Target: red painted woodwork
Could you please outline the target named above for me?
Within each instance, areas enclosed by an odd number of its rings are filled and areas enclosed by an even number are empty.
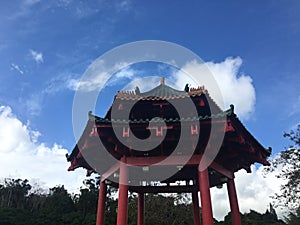
[[[130,135],[130,128],[128,127],[123,127],[123,137],[129,137]]]
[[[190,185],[190,186],[185,185],[181,186],[177,185],[171,186],[164,185],[166,186],[135,186],[129,187],[129,189],[130,191],[140,193],[138,192],[151,193],[190,193],[194,191],[198,191],[199,189],[199,187],[194,186]]]
[[[117,163],[113,166],[107,171],[101,175],[101,181],[103,181],[108,178],[115,172],[120,168],[120,163]]]
[[[203,156],[201,155],[195,155],[191,156],[166,156],[146,157],[148,158],[142,157],[133,157],[127,158],[127,164],[131,166],[150,166],[155,164],[159,164],[160,162],[164,161],[165,165],[182,165],[184,161],[185,163],[183,164],[188,165],[193,165],[198,166]],[[210,166],[212,168],[227,177],[232,178],[233,178],[233,172],[223,167],[219,164],[217,162],[213,162]],[[166,159],[168,159],[167,161],[166,163]]]
[[[210,192],[210,187],[209,182],[208,171],[206,168],[206,170],[198,172],[199,176],[199,185],[201,202],[202,212],[202,224],[205,225],[213,225],[213,218],[211,201]]]
[[[126,163],[126,161],[125,157],[123,158],[122,158],[120,167],[119,184],[119,191],[118,204],[117,221],[117,225],[127,225],[128,207],[128,169],[125,163]]]
[[[196,124],[191,124],[191,135],[198,135],[199,134],[198,131],[198,125]]]
[[[106,198],[107,190],[107,184],[106,186],[105,181],[101,181],[100,183],[100,187],[98,201],[97,216],[96,225],[104,225],[105,213]]]
[[[232,224],[235,225],[241,225],[241,221],[238,202],[237,196],[234,179],[228,179],[227,186],[228,193],[230,204],[231,214],[232,220]]]
[[[145,215],[144,208],[145,208],[144,205],[145,200],[144,197],[144,193],[138,193],[138,210],[137,225],[144,225],[144,213]]]

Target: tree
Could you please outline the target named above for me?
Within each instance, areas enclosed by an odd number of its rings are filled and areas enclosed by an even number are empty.
[[[192,205],[190,204],[176,204],[176,197],[170,196],[165,196],[157,194],[145,194],[145,224],[168,225],[176,224],[177,225],[182,225],[193,224],[193,220]],[[136,224],[137,218],[137,196],[132,196],[129,201],[128,224],[130,225]]]
[[[299,123],[296,129],[292,130],[288,133],[284,133],[284,137],[288,138],[293,144],[279,154],[275,159],[271,161],[272,163],[272,167],[265,169],[269,172],[274,171],[275,168],[282,168],[281,172],[279,173],[278,178],[281,178],[286,181],[281,187],[281,193],[277,194],[274,196],[277,201],[277,206],[282,204],[287,207],[293,212],[300,206],[300,146],[300,125]]]
[[[295,213],[290,213],[288,217],[286,218],[287,222],[288,225],[299,225],[300,223],[300,206],[296,211]]]
[[[26,200],[28,194],[31,188],[31,185],[29,184],[27,179],[24,180],[20,179],[13,179],[8,178],[4,179],[4,184],[0,184],[0,206],[4,207],[25,208]]]
[[[96,221],[97,201],[99,189],[99,178],[95,179],[88,179],[84,180],[84,187],[82,187],[81,186],[80,193],[75,201],[76,201],[76,207],[81,216],[81,224],[94,224]]]
[[[37,217],[38,217],[37,220],[35,224],[42,225],[46,224],[50,225],[63,224],[70,224],[69,221],[73,219],[69,216],[75,211],[75,205],[70,195],[64,187],[63,185],[61,186],[55,186],[57,187],[50,188],[50,192],[46,199],[44,204],[39,213]]]

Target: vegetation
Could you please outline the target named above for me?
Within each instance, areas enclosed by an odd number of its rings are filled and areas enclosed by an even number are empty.
[[[99,187],[99,180],[89,179],[84,181],[84,186],[80,189],[80,193],[76,195],[72,195],[68,193],[64,186],[57,186],[50,189],[48,194],[41,192],[33,192],[32,189],[38,189],[32,187],[27,180],[15,179],[5,179],[0,187],[0,225],[60,225],[64,224],[77,225],[94,225],[96,221],[97,200]],[[146,211],[145,214],[145,225],[169,225],[173,224],[180,225],[188,225],[193,223],[192,205],[187,201],[182,200],[183,196],[177,197],[148,194],[145,198]],[[248,213],[241,215],[243,225],[253,225],[260,224],[268,225],[270,224],[275,225],[284,224],[283,221],[277,219],[276,213],[272,206],[266,213],[261,214],[252,210]],[[116,224],[117,209],[116,190],[109,187],[106,209],[105,225],[111,225]],[[137,218],[137,197],[131,194],[129,199],[128,220],[128,224],[132,225],[136,224]],[[298,209],[298,213],[291,213],[287,219],[289,225],[299,224],[300,213]],[[232,224],[230,212],[224,219],[224,221],[219,222],[215,220],[215,224],[222,225]]]
[[[297,215],[299,216],[300,204],[300,125],[299,123],[296,129],[292,130],[288,133],[284,133],[284,137],[288,138],[292,142],[291,146],[280,153],[272,162],[272,166],[266,169],[267,172],[273,171],[278,168],[282,170],[281,171],[278,176],[278,178],[281,178],[287,182],[281,186],[281,192],[279,195],[278,193],[273,197],[277,200],[275,202],[276,206],[284,206],[289,208],[292,213],[290,216],[292,218]],[[300,224],[299,219],[297,224]]]

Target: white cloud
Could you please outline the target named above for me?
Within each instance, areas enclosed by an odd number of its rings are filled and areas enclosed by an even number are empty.
[[[41,1],[39,0],[23,0],[19,3],[21,4],[16,5],[15,9],[11,13],[9,17],[9,19],[19,19],[21,17],[27,16],[32,12],[32,8],[38,3]]]
[[[91,92],[95,91],[99,91],[108,84],[111,85],[113,84],[109,79],[118,76],[119,79],[126,78],[132,78],[134,74],[130,68],[125,68],[129,65],[126,62],[117,64],[109,65],[109,62],[105,62],[101,59],[97,59],[93,64],[91,64],[81,79],[68,79],[66,83],[67,87],[68,88],[75,91]],[[118,80],[114,79],[115,84]]]
[[[38,93],[40,94],[33,94],[26,99],[24,103],[25,103],[26,109],[29,114],[33,116],[37,116],[41,113],[42,109],[43,95],[43,93]]]
[[[43,54],[41,52],[37,52],[37,51],[31,49],[30,52],[31,55],[33,59],[36,63],[42,63],[44,61],[43,58]]]
[[[39,0],[25,0],[24,3],[25,5],[29,5],[30,6],[35,4],[41,1]]]
[[[186,83],[190,83],[192,87],[196,87],[199,85],[204,85],[212,97],[223,110],[228,109],[231,103],[235,105],[235,111],[241,119],[248,119],[254,110],[256,98],[254,86],[253,86],[251,77],[240,72],[239,70],[242,64],[242,59],[238,57],[234,58],[230,57],[219,63],[212,62],[208,62],[200,64],[193,61],[188,63],[179,70],[173,71],[173,73],[166,76],[166,83],[176,89],[183,90]],[[77,79],[68,79],[66,85],[69,89],[77,91],[78,90],[86,92],[99,91],[106,86],[111,86],[116,84],[121,85],[125,82],[129,84],[124,87],[131,91],[135,86],[139,86],[141,91],[143,91],[143,87],[147,88],[157,86],[159,82],[154,82],[151,84],[147,81],[142,82],[140,79],[150,78],[152,75],[157,81],[157,76],[148,74],[146,71],[136,71],[125,62],[118,64],[108,66],[107,63],[102,60],[96,60],[87,70],[81,80]],[[198,74],[197,81],[193,80],[188,74]],[[146,73],[149,77],[143,77]],[[158,69],[162,66],[160,63]],[[216,89],[218,86],[219,92]]]
[[[127,12],[127,11],[131,10],[132,6],[132,2],[128,0],[123,0],[125,1],[119,1],[121,2],[118,1],[115,6],[117,12],[121,12],[123,11]]]
[[[272,196],[276,193],[280,193],[280,185],[285,182],[275,176],[279,173],[279,169],[275,171],[264,176],[263,167],[262,165],[257,169],[252,165],[252,173],[248,173],[244,170],[239,171],[234,175],[236,176],[235,181],[240,211],[243,213],[247,212],[251,209],[261,213],[265,213],[269,205],[269,204],[273,202]],[[213,188],[211,189],[214,217],[219,220],[223,220],[225,215],[230,211],[229,201],[227,191],[226,185],[224,185],[222,189]],[[282,218],[286,215],[287,211],[280,208],[276,208],[276,211],[279,217]]]
[[[248,119],[251,114],[254,110],[255,102],[256,99],[255,94],[255,90],[253,86],[251,77],[239,72],[240,67],[242,63],[242,59],[238,57],[234,59],[230,57],[219,63],[211,62],[207,62],[200,64],[196,62],[190,62],[185,65],[179,72],[175,72],[172,76],[175,81],[176,85],[183,88],[186,83],[189,83],[193,87],[200,85],[204,85],[208,92],[221,108],[225,109],[229,108],[230,103],[235,105],[235,110],[238,116],[243,119]],[[197,81],[192,79],[188,76],[189,72],[191,74],[198,74]],[[215,84],[217,84],[221,93],[223,100],[218,97]],[[211,81],[212,76],[216,82]]]
[[[294,102],[290,108],[289,107],[289,112],[288,116],[290,117],[296,115],[300,113],[300,96],[298,96],[297,98],[296,96],[295,103]]]
[[[159,83],[160,77],[156,76],[152,76],[148,77],[144,77],[140,78],[141,77],[135,78],[122,89],[125,90],[133,90],[138,86],[141,92],[145,92],[150,90],[154,88],[159,85]]]
[[[228,107],[229,104],[234,104],[236,107],[236,111],[238,115],[242,118],[246,119],[250,116],[254,109],[256,98],[254,86],[253,86],[251,77],[242,73],[239,73],[240,66],[242,65],[242,59],[238,57],[236,58],[226,58],[224,62],[218,63],[208,62],[207,64],[210,69],[215,76],[215,78],[220,88],[224,98],[225,107]]]
[[[33,180],[33,181],[40,180],[47,188],[62,184],[71,192],[78,192],[78,189],[81,185],[85,177],[83,170],[78,170],[74,172],[66,172],[69,164],[66,160],[65,155],[68,151],[58,144],[54,143],[52,147],[48,147],[43,143],[39,142],[38,138],[41,134],[37,131],[31,130],[29,126],[22,123],[12,112],[11,108],[7,106],[0,106],[0,163],[1,167],[0,174],[0,178],[10,177]]]
[[[14,70],[18,71],[20,74],[24,74],[24,72],[17,64],[11,63],[11,69]]]
[[[196,87],[199,85],[204,85],[212,97],[223,110],[228,109],[230,104],[234,104],[237,115],[242,119],[248,119],[254,110],[256,98],[254,86],[253,86],[251,77],[242,73],[239,71],[242,64],[242,59],[238,57],[234,58],[230,57],[219,63],[211,62],[207,62],[200,64],[193,61],[188,63],[179,70],[176,71],[166,77],[166,84],[182,91],[186,83],[190,83],[192,87]],[[91,65],[81,80],[75,79],[69,79],[67,82],[67,87],[73,90],[79,90],[88,92],[100,90],[106,86],[118,84],[120,85],[125,82],[130,83],[126,87],[131,89],[134,86],[140,86],[140,88],[146,85],[147,87],[151,86],[149,83],[145,84],[147,82],[142,83],[136,78],[140,77],[140,74],[147,74],[146,72],[136,71],[130,67],[126,67],[129,63],[123,63],[116,65],[110,65],[110,69],[103,60],[98,60]],[[197,81],[192,79],[188,74],[197,74]],[[153,88],[159,83],[155,82]],[[117,71],[114,75],[112,74]]]

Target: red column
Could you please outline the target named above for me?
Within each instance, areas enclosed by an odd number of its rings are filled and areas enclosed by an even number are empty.
[[[144,225],[144,193],[138,193],[138,216],[137,225]]]
[[[213,225],[213,220],[212,209],[210,193],[210,187],[208,173],[208,169],[203,170],[205,171],[198,171],[199,184],[201,201],[202,213],[202,219],[203,225]]]
[[[107,184],[106,186],[105,181],[100,181],[100,187],[98,199],[97,217],[96,221],[96,225],[104,225],[105,213],[106,196],[107,192]]]
[[[197,191],[193,191],[192,194],[193,209],[194,221],[194,225],[200,225],[200,211],[199,204],[198,193]]]
[[[239,209],[238,202],[235,185],[234,179],[228,179],[227,186],[228,193],[230,204],[232,220],[232,224],[235,225],[240,225],[242,224],[241,221]]]
[[[117,221],[117,225],[127,225],[128,204],[128,169],[126,164],[126,159],[124,156],[121,160],[120,168],[119,181],[119,189],[118,206]]]

